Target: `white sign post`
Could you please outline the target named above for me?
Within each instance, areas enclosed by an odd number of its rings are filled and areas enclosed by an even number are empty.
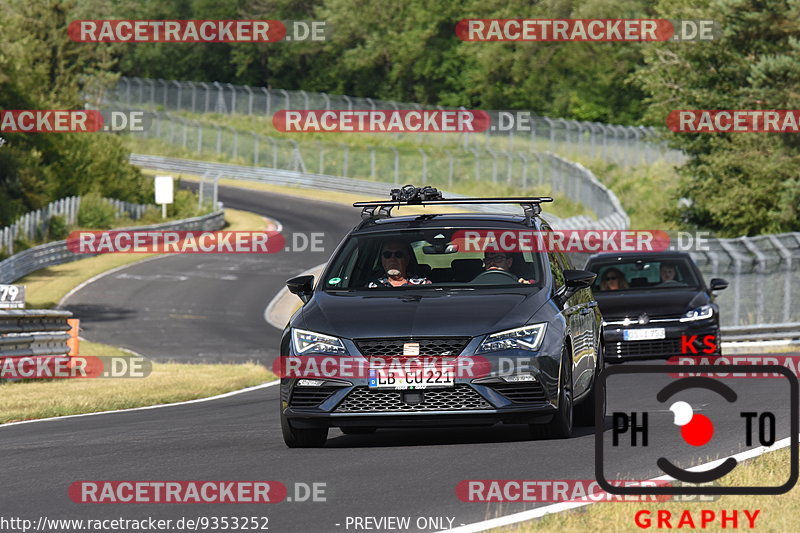
[[[167,204],[172,204],[174,201],[174,185],[172,176],[155,176],[155,203],[162,205],[162,218],[166,218],[166,214]]]

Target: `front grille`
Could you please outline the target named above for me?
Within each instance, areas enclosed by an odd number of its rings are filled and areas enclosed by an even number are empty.
[[[468,337],[438,337],[434,338],[381,338],[355,339],[355,343],[361,353],[367,357],[384,357],[403,356],[403,345],[407,343],[419,343],[419,356],[458,356],[463,350],[469,341]]]
[[[612,357],[668,357],[674,355],[679,355],[681,352],[680,338],[670,339],[643,341],[627,341],[611,343],[606,346],[607,356]]]
[[[491,388],[515,403],[527,403],[542,402],[547,400],[545,392],[540,383],[536,382],[529,382],[527,383],[498,383],[486,384]]]
[[[337,408],[335,412],[403,412],[426,411],[448,411],[494,409],[487,401],[471,387],[466,385],[461,385],[450,389],[414,390],[415,394],[422,394],[422,402],[415,404],[406,403],[403,399],[403,393],[399,391],[383,390],[372,390],[366,387],[356,387]]]
[[[341,388],[336,386],[321,386],[319,387],[296,387],[293,391],[291,396],[290,407],[303,408],[316,407],[331,396],[333,393]]]

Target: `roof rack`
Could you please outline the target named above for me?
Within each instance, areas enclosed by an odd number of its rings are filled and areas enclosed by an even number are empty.
[[[406,184],[403,188],[391,190],[391,199],[359,202],[355,202],[353,206],[362,208],[361,218],[365,221],[390,217],[391,208],[406,205],[438,205],[461,204],[518,204],[523,208],[528,224],[532,224],[532,219],[541,213],[541,203],[554,201],[552,197],[497,197],[475,198],[454,198],[446,199],[442,197],[442,193],[433,187],[427,186],[421,188]]]

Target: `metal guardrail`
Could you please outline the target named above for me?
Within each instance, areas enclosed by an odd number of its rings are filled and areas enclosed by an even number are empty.
[[[297,140],[259,135],[254,132],[219,126],[205,122],[187,120],[174,114],[148,111],[149,127],[135,136],[173,145],[197,154],[197,159],[207,159],[208,154],[222,156],[239,165],[294,171],[296,179],[308,175],[359,179],[363,182],[382,182],[400,186],[406,183],[432,185],[448,191],[460,185],[472,188],[505,186],[520,191],[533,191],[540,195],[562,195],[584,207],[601,221],[609,216],[607,224],[594,224],[595,227],[622,229],[628,226],[628,217],[613,192],[605,186],[585,167],[548,152],[517,151],[475,147],[434,151],[427,149],[412,149],[378,145],[352,146],[342,143]],[[589,227],[572,223],[571,227]]]
[[[800,323],[787,323],[785,324],[778,324],[758,325],[723,327],[721,332],[722,340],[726,342],[752,341],[767,340],[800,340]]]
[[[106,97],[113,102],[130,105],[196,113],[236,114],[270,116],[281,110],[338,109],[445,109],[441,106],[423,106],[419,104],[303,91],[244,86],[215,82],[208,83],[131,77],[121,77],[116,87]],[[578,155],[601,159],[624,165],[651,164],[657,161],[679,164],[686,158],[682,152],[667,147],[656,128],[641,126],[625,126],[545,117],[530,113],[530,132],[503,131],[457,134],[413,134],[419,145],[446,144],[468,147],[492,147],[496,150],[513,150],[522,147],[539,151],[548,151],[568,157]]]
[[[12,256],[0,262],[0,283],[10,283],[40,269],[88,257],[93,254],[75,254],[67,248],[66,241],[56,241],[51,243],[36,246]],[[125,229],[141,231],[154,230],[220,230],[224,225],[224,213],[221,209],[212,213],[187,219],[151,225],[117,229],[117,231]]]
[[[67,333],[71,327],[67,322],[72,316],[72,312],[61,310],[12,310],[8,311],[0,311],[0,357],[68,356],[70,349],[67,342],[71,336]]]
[[[237,165],[137,154],[131,154],[130,159],[131,163],[149,169],[202,176],[208,174],[222,176],[232,179],[258,182],[328,191],[351,193],[355,191],[385,199],[392,184],[388,183],[278,169]],[[609,209],[598,222],[586,216],[580,216],[561,219],[545,212],[544,217],[558,229],[594,228],[621,229],[628,226],[629,220],[613,193],[609,199]],[[579,199],[582,195],[601,194],[608,191],[590,172],[580,165],[572,163],[552,154],[546,155],[553,160],[553,166],[558,166],[564,172],[586,172],[581,190],[576,193]],[[519,213],[519,209],[512,206],[472,206],[476,211],[497,212]],[[446,196],[455,198],[464,196],[448,192]]]

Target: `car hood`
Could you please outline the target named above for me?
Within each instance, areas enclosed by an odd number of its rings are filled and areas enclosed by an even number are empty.
[[[708,295],[703,291],[696,289],[658,289],[654,290],[614,291],[594,292],[594,294],[603,315],[604,319],[614,319],[628,317],[637,317],[644,313],[654,317],[681,315],[690,309],[698,307],[709,302]]]
[[[538,309],[549,299],[548,291],[529,288],[519,288],[465,291],[461,290],[405,290],[394,293],[383,291],[370,294],[316,291],[313,299],[303,308],[300,319],[304,327],[311,330],[347,338],[433,336],[475,336],[525,325]]]

